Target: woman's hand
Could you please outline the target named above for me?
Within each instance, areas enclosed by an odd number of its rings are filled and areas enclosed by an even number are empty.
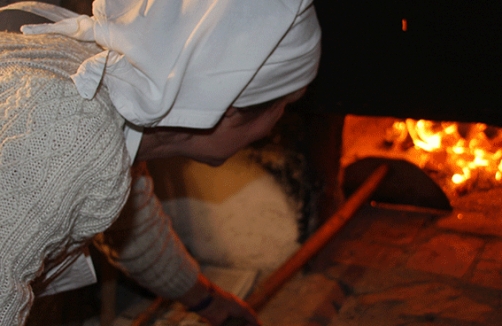
[[[229,318],[238,318],[246,321],[240,325],[251,326],[256,326],[261,325],[256,314],[249,305],[234,295],[223,290],[210,282],[207,278],[200,274],[196,284],[186,293],[177,300],[186,305],[190,310],[195,312],[208,321],[211,325],[218,326],[222,325]]]

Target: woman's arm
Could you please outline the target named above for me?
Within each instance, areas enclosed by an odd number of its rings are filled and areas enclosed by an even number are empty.
[[[140,163],[135,165],[132,171],[133,183],[130,197],[120,217],[109,230],[95,238],[95,243],[101,251],[105,253],[111,262],[143,286],[160,296],[177,300],[207,319],[212,325],[219,325],[229,316],[242,317],[249,321],[249,325],[259,325],[256,317],[250,308],[243,301],[219,288],[202,275],[197,263],[186,250],[184,246],[171,226],[170,218],[164,213],[160,202],[153,192],[153,181],[147,170],[145,163]]]

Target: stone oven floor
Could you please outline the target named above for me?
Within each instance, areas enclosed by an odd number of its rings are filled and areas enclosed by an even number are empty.
[[[319,254],[302,274],[297,276],[282,289],[260,313],[265,325],[307,325],[314,326],[334,325],[502,325],[502,219],[500,212],[502,192],[499,188],[457,198],[451,202],[456,210],[450,215],[441,217],[412,213],[375,209],[368,206],[361,209]]]

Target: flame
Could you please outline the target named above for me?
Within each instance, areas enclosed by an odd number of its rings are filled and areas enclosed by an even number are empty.
[[[429,152],[437,150],[441,147],[441,135],[434,131],[433,125],[434,123],[432,121],[407,119],[406,121],[407,129],[412,139],[415,146]]]
[[[430,163],[432,156],[437,161],[441,158],[442,162],[436,162],[438,170],[445,170],[450,171],[451,182],[455,185],[463,185],[471,181],[475,178],[488,178],[490,183],[502,182],[502,148],[499,148],[502,143],[502,132],[489,130],[487,125],[482,123],[465,124],[453,122],[438,122],[426,120],[405,119],[407,120],[394,122],[391,133],[386,134],[388,138],[392,133],[392,138],[401,142],[409,136],[413,142],[413,146],[419,156],[417,161]]]

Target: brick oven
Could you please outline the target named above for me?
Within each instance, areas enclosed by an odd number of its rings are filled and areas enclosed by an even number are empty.
[[[325,183],[325,193],[320,203],[322,220],[337,210],[343,186],[343,173],[346,166],[364,156],[403,157],[417,164],[440,185],[450,200],[452,211],[442,214],[364,206],[316,257],[301,280],[292,280],[261,313],[277,325],[314,323],[318,325],[429,325],[496,325],[500,322],[502,289],[502,218],[502,194],[497,174],[500,163],[499,133],[502,126],[502,44],[501,3],[495,2],[449,1],[386,1],[377,2],[355,1],[316,2],[324,37],[324,48],[320,73],[311,90],[310,105],[316,109],[306,118],[311,142],[308,147],[312,163]],[[489,149],[491,162],[468,175],[471,179],[455,181],[456,167],[446,166],[463,160],[463,154],[447,161],[447,136],[443,135],[442,150],[432,153],[419,152],[408,131],[401,143],[396,131],[403,127],[416,131],[417,125],[426,123],[432,129],[444,131],[454,125],[456,136],[468,142],[477,137],[483,138]],[[298,292],[316,303],[306,304],[291,298]],[[290,313],[286,316],[273,315],[281,304]]]
[[[332,167],[337,168],[340,158],[326,152],[327,147],[340,148],[342,140],[341,132],[345,117],[373,117],[405,119],[478,123],[487,123],[489,137],[494,137],[496,127],[502,126],[502,63],[500,59],[502,55],[502,24],[498,21],[502,11],[502,6],[499,2],[446,1],[396,1],[387,0],[370,3],[365,1],[316,1],[316,6],[323,31],[323,53],[319,75],[311,88],[309,107],[315,112],[305,121],[310,121],[312,158],[326,180],[336,179]],[[461,128],[472,129],[463,123]]]

